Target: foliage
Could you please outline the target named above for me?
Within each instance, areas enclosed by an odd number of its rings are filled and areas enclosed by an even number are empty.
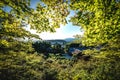
[[[33,47],[35,50],[36,51],[39,53],[46,53],[50,51],[47,51],[51,48],[51,44],[49,42],[43,41],[35,41],[37,42],[33,43]]]
[[[93,62],[92,64],[94,64],[93,69],[88,74],[88,69],[92,67],[91,66],[86,70],[84,69],[82,70],[83,74],[75,76],[78,78],[76,80],[80,78],[82,80],[119,80],[119,70],[118,66],[120,66],[120,64],[118,60],[120,59],[120,38],[120,17],[120,1],[118,0],[82,0],[74,1],[76,0],[71,0],[71,6],[70,4],[71,9],[76,10],[76,14],[75,16],[71,18],[71,23],[72,21],[74,25],[77,25],[82,27],[84,31],[84,35],[82,39],[82,42],[83,44],[88,46],[92,46],[97,47],[95,46],[100,46],[100,49],[98,50],[85,50],[83,53],[91,55],[96,58]],[[87,76],[83,76],[83,75],[87,75]],[[88,66],[87,64],[86,66]]]
[[[56,76],[60,69],[61,71],[62,69],[62,65],[67,65],[68,61],[66,60],[60,60],[52,58],[45,59],[45,56],[44,55],[33,53],[35,54],[27,54],[23,52],[19,52],[19,53],[11,51],[7,54],[0,54],[0,79],[5,80],[50,80],[48,79],[56,80]],[[66,62],[67,62],[67,63],[64,63]]]
[[[83,36],[78,34],[74,35],[73,37],[76,39],[71,42],[73,43],[77,43],[82,44],[82,40]]]
[[[59,2],[55,4],[57,5],[52,5],[54,4],[50,1],[48,5],[48,1],[44,1],[44,0],[39,2],[39,4],[37,4],[36,9],[32,9],[30,6],[30,0],[22,0],[24,1],[18,0],[17,1],[11,0],[1,0],[0,3],[0,15],[1,13],[0,20],[0,48],[9,48],[11,43],[9,42],[15,42],[15,41],[20,39],[21,38],[33,38],[31,37],[39,38],[39,36],[31,33],[23,28],[29,25],[31,29],[37,30],[37,32],[42,32],[47,31],[54,32],[56,27],[57,28],[60,27],[60,24],[66,24],[66,19],[65,19],[68,14],[69,14],[66,2]],[[61,7],[62,11],[59,10]]]
[[[114,56],[106,56],[109,58],[97,57],[98,56],[94,57],[94,56],[88,61],[86,61],[82,59],[78,59],[77,61],[65,59],[65,57],[63,60],[62,56],[58,55],[50,54],[52,55],[47,58],[43,55],[41,54],[35,54],[37,53],[31,54],[26,54],[25,52],[21,52],[17,53],[18,52],[9,51],[9,53],[7,54],[0,54],[0,78],[4,80],[4,79],[11,80],[31,80],[50,80],[48,79],[57,80],[107,80],[105,79],[112,80],[119,80],[120,71],[119,66],[120,68],[120,61],[119,63],[120,57]]]
[[[30,1],[28,0],[1,0],[0,3],[0,15],[1,13],[0,20],[0,79],[3,80],[119,80],[120,78],[120,42],[120,16],[120,0],[73,0],[69,1],[65,0],[59,0],[61,1],[56,0],[50,1],[52,0],[40,0],[40,2],[35,9],[30,8]],[[89,49],[82,52],[83,53],[92,56],[89,60],[85,60],[80,58],[75,60],[71,59],[70,60],[63,57],[58,54],[51,54],[47,58],[43,55],[37,53],[38,52],[42,53],[46,53],[47,49],[52,47],[49,43],[43,42],[34,42],[36,43],[28,42],[23,42],[18,39],[23,38],[29,37],[28,38],[34,37],[38,38],[39,37],[33,34],[32,34],[28,31],[27,31],[22,27],[29,24],[32,29],[36,29],[38,31],[36,32],[49,31],[54,32],[56,27],[57,28],[61,26],[59,25],[63,23],[66,23],[65,17],[69,14],[68,9],[68,3],[70,7],[70,8],[76,11],[76,15],[75,16],[71,18],[71,22],[75,25],[81,26],[84,30],[85,32],[83,38],[82,36],[82,43],[83,43],[88,46],[94,46],[98,45],[102,49],[98,50],[94,49]],[[79,44],[75,42],[70,44],[65,48],[74,47],[78,47],[80,43],[81,43],[81,40]],[[58,50],[62,50],[60,45],[58,44],[54,46],[53,45],[53,49]],[[34,53],[34,48],[37,52],[36,53]],[[79,35],[76,37],[81,38]],[[6,8],[8,7],[7,11],[6,12]],[[28,54],[28,53],[32,53],[33,54]]]
[[[64,51],[61,45],[61,44],[56,43],[56,45],[55,43],[52,47],[53,53],[64,53]]]
[[[4,0],[0,1],[0,15],[1,13],[0,20],[0,43],[4,43],[2,44],[0,44],[0,47],[8,47],[10,46],[6,44],[13,44],[8,42],[15,42],[17,38],[23,38],[27,37],[29,38],[33,37],[38,38],[38,36],[30,33],[30,32],[25,30],[23,27],[24,26],[26,26],[26,22],[25,24],[24,20],[26,17],[26,15],[29,15],[31,10],[29,7],[29,3],[30,4],[28,0],[22,1],[7,0],[3,1]]]
[[[119,49],[120,37],[119,32],[120,34],[120,16],[119,18],[120,14],[120,2],[119,0],[115,1],[117,0],[80,0],[74,1],[76,0],[71,0],[71,6],[70,4],[71,9],[76,10],[76,14],[75,16],[71,18],[71,22],[73,22],[73,24],[81,26],[85,32],[84,35],[83,43],[86,45],[100,45],[106,43],[111,47],[115,47],[115,48]]]
[[[94,49],[88,49],[83,51],[82,53],[87,55],[96,56],[97,54],[97,57],[100,53],[100,51],[93,48]]]
[[[55,32],[55,29],[60,27],[60,24],[65,24],[67,23],[66,18],[69,13],[68,8],[67,1],[61,1],[53,0],[55,1],[45,0],[41,0],[41,1],[37,6],[35,11],[31,13],[33,14],[30,16],[29,23],[31,24],[31,28],[34,29],[35,29],[39,32],[49,31],[51,32]]]
[[[39,71],[39,72],[37,71],[41,68],[37,68],[35,67],[39,66],[40,62],[41,62],[45,59],[42,58],[42,55],[41,57],[36,55],[37,54],[32,55],[28,55],[25,53],[24,52],[16,53],[12,51],[10,52],[8,53],[10,54],[0,54],[0,60],[1,58],[0,63],[1,68],[0,66],[0,73],[1,71],[0,75],[2,80],[6,79],[7,80],[14,80],[12,79],[16,80],[20,80],[18,79],[25,80],[29,80],[38,79],[42,79],[42,75],[45,75],[41,72],[43,71]]]
[[[98,60],[94,59],[87,62],[85,61],[81,61],[81,60],[74,64],[73,65],[74,67],[67,68],[64,70],[60,71],[58,75],[59,75],[58,80],[107,80],[105,79],[112,80],[119,80],[119,76],[120,72],[119,73],[119,68],[118,68],[120,64],[119,62],[113,60],[112,62],[112,60],[108,60],[104,59],[105,60],[96,59]]]
[[[33,43],[33,47],[35,50],[36,51],[39,53],[43,53],[47,56],[52,53],[56,54],[59,53],[64,53],[64,51],[60,44],[57,44],[57,43],[53,45],[49,42],[45,41],[37,41]]]
[[[7,42],[5,43],[9,44],[9,48],[8,46],[6,47],[4,42],[4,44],[0,46],[0,52],[3,53],[8,53],[10,51],[18,52],[23,51],[27,53],[33,53],[34,52],[34,48],[32,48],[32,42],[30,41],[26,42],[20,41],[16,41],[12,42],[7,43]],[[4,41],[5,41],[5,40],[4,39]]]

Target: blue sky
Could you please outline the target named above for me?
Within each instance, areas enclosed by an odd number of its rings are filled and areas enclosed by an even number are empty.
[[[69,38],[73,38],[73,35],[79,34],[83,34],[83,32],[79,29],[81,28],[77,26],[73,26],[72,23],[68,22],[69,23],[64,26],[62,24],[61,27],[55,30],[57,31],[54,33],[47,32],[43,32],[39,34],[42,39],[62,39]],[[34,8],[35,8],[36,5],[39,0],[31,0],[31,7]],[[67,16],[67,20],[69,20],[69,17],[74,15],[74,11],[71,11],[68,17]],[[35,33],[35,31],[33,30],[30,31],[33,33]]]

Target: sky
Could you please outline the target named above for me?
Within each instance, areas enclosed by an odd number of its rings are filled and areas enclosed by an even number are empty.
[[[82,36],[83,32],[79,29],[81,28],[77,26],[73,26],[71,22],[67,22],[69,23],[65,25],[65,26],[61,24],[60,27],[61,28],[56,29],[56,32],[54,33],[47,32],[43,32],[37,35],[41,36],[39,37],[42,38],[44,40],[57,39],[62,39],[69,38],[73,38],[73,36],[77,34],[81,34]],[[34,8],[35,8],[36,5],[39,0],[31,0],[31,7]],[[68,17],[67,16],[67,20],[69,20],[69,17],[74,15],[74,11],[71,11]],[[35,30],[30,30],[29,28],[27,29],[31,31],[31,33],[35,33]]]

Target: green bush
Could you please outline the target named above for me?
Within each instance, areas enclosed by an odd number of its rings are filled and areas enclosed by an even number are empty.
[[[44,55],[35,53],[33,54],[26,54],[25,52],[21,52],[17,53],[18,52],[9,51],[9,53],[7,54],[0,54],[0,79],[3,80],[119,80],[120,78],[120,61],[119,63],[120,58],[118,57],[119,53],[115,53],[114,55],[110,56],[110,55],[108,56],[106,52],[104,55],[105,56],[106,54],[106,57],[101,56],[104,54],[98,54],[98,56],[93,57],[88,61],[86,61],[82,59],[78,59],[77,61],[60,58],[61,57],[63,56],[58,55],[52,55],[47,58]],[[101,57],[98,57],[99,56]]]

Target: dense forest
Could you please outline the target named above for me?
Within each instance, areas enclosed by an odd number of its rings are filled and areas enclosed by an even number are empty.
[[[40,0],[37,5],[35,9],[31,8],[31,0],[0,0],[0,80],[120,80],[120,0]],[[68,23],[66,19],[71,11],[73,11],[76,13],[70,18],[69,22],[80,27],[84,31],[84,35],[76,35],[75,37],[77,39],[70,43],[66,43],[64,47],[59,44],[52,45],[48,42],[41,42],[41,38],[37,34],[33,34],[25,29],[28,24],[32,30],[33,28],[38,33],[47,31],[51,32],[55,32],[56,28],[59,28],[62,23],[64,25]],[[85,48],[84,50],[71,53],[69,52],[71,47],[78,48]],[[62,56],[68,53],[72,57],[69,59]],[[36,39],[39,41],[34,42],[30,39]]]

